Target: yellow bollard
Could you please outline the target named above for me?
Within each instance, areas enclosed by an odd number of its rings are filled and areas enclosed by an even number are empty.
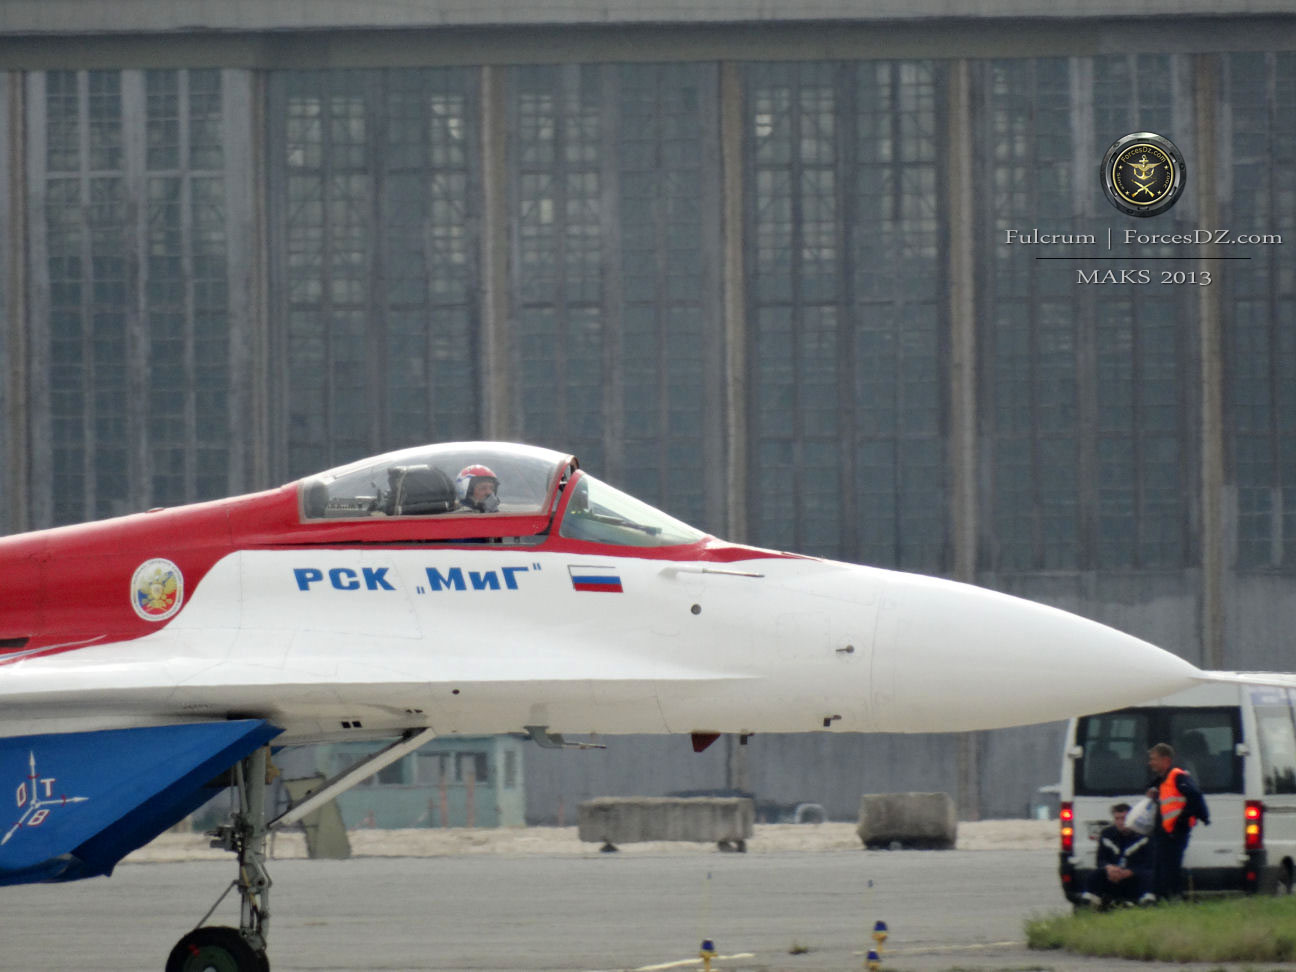
[[[870,972],[876,972],[881,969],[881,955],[885,941],[888,935],[888,929],[885,921],[877,920],[874,925],[872,936],[876,944],[876,949],[868,951],[867,960],[867,967]]]
[[[702,941],[699,956],[702,959],[704,972],[711,972],[711,960],[717,953],[713,941],[708,939]]]

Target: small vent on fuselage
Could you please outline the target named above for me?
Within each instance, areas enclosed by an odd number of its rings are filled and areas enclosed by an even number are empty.
[[[29,636],[21,636],[19,637],[0,637],[0,651],[19,649],[26,647],[30,640]]]
[[[359,729],[363,728],[361,721],[357,720],[344,720],[339,723],[343,729]]]

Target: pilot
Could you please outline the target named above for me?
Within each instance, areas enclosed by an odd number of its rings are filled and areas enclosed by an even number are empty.
[[[500,504],[498,496],[499,480],[489,467],[477,464],[467,466],[461,470],[456,478],[456,490],[461,508],[478,512],[497,512]]]

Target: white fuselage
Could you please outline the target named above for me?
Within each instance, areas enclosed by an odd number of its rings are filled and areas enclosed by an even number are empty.
[[[485,544],[454,547],[322,548],[241,551],[223,557],[190,593],[182,613],[144,638],[17,661],[0,672],[0,718],[34,732],[106,725],[116,713],[123,723],[259,715],[284,728],[283,743],[428,726],[440,734],[511,732],[533,725],[568,733],[876,731],[953,731],[1042,722],[1129,704],[1189,686],[1197,669],[1177,657],[1120,632],[1049,607],[944,580],[807,558],[771,557],[723,563],[566,553]],[[578,579],[613,578],[620,585],[579,589]]]

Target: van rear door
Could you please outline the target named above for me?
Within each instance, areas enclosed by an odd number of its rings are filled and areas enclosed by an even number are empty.
[[[1190,772],[1205,795],[1213,826],[1195,828],[1185,864],[1191,867],[1218,867],[1237,866],[1241,852],[1241,823],[1244,765],[1236,745],[1242,738],[1240,708],[1235,706],[1169,706],[1132,708],[1082,718],[1077,722],[1075,742],[1082,751],[1074,763],[1075,824],[1078,839],[1094,836],[1107,822],[1107,805],[1114,800],[1142,794],[1149,785],[1146,751],[1156,742],[1167,741],[1176,749],[1176,763]]]

